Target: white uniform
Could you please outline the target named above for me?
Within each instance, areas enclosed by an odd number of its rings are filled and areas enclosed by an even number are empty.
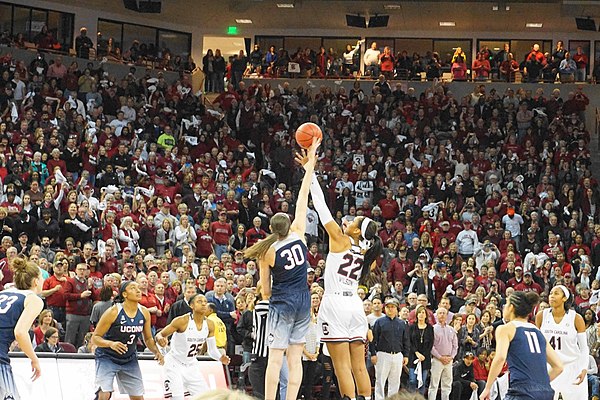
[[[351,250],[341,253],[330,252],[327,257],[324,275],[325,290],[318,314],[318,324],[320,328],[320,339],[324,342],[340,342],[365,341],[368,329],[368,322],[363,309],[362,301],[357,293],[358,285],[363,265],[363,256],[358,246],[352,246]]]
[[[185,395],[197,395],[210,389],[207,384],[202,371],[200,362],[195,358],[201,350],[208,337],[209,333],[208,325],[206,319],[203,322],[202,327],[199,331],[190,312],[188,326],[184,333],[175,332],[172,336],[169,351],[165,357],[165,362],[164,364],[166,372],[165,387],[165,398],[171,398],[175,400],[183,400]]]
[[[579,400],[588,398],[588,386],[586,378],[580,385],[573,385],[582,369],[579,362],[581,352],[577,340],[578,333],[575,324],[575,318],[577,314],[574,310],[569,310],[562,319],[560,323],[556,323],[552,314],[552,309],[548,308],[543,311],[543,318],[540,330],[546,339],[556,352],[563,363],[564,369],[562,373],[550,383],[555,392],[555,400],[561,395],[563,400]]]

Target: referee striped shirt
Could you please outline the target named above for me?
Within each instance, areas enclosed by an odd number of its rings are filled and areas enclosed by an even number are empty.
[[[269,300],[262,300],[257,302],[253,313],[253,328],[252,335],[254,339],[252,354],[254,354],[258,357],[268,357],[268,349],[267,340],[268,336],[267,327],[267,319],[269,311]]]

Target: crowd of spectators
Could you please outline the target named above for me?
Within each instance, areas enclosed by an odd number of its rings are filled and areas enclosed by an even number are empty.
[[[243,250],[267,235],[270,217],[278,211],[294,216],[295,199],[302,171],[294,166],[294,130],[309,120],[321,126],[325,138],[316,172],[339,224],[343,216],[368,216],[379,223],[386,250],[359,292],[371,325],[382,315],[382,303],[397,299],[400,318],[413,326],[424,308],[427,323],[435,323],[434,310],[450,311],[448,322],[458,334],[457,367],[476,370],[470,385],[484,379],[494,347],[493,328],[502,321],[501,306],[512,290],[535,290],[546,300],[550,287],[561,282],[576,295],[575,304],[596,339],[596,310],[600,280],[600,200],[597,180],[590,171],[590,135],[584,124],[588,99],[582,88],[566,94],[559,88],[539,88],[534,92],[516,87],[501,93],[477,84],[469,95],[457,99],[447,84],[439,83],[421,93],[397,83],[392,89],[384,76],[366,93],[357,81],[351,90],[282,85],[275,88],[261,81],[232,83],[210,103],[192,90],[188,75],[171,82],[149,68],[143,77],[114,77],[95,67],[64,66],[60,56],[48,61],[42,54],[28,65],[7,55],[0,60],[0,288],[12,285],[11,259],[23,256],[39,264],[45,276],[43,296],[47,306],[31,333],[38,350],[63,351],[73,347],[90,353],[88,333],[106,309],[122,280],[137,280],[143,290],[142,302],[150,311],[155,332],[188,309],[186,300],[199,291],[212,303],[211,317],[225,327],[216,344],[232,356],[238,343],[248,352],[254,337],[244,315],[253,311],[258,273],[255,261],[244,259]],[[318,312],[327,248],[315,211],[309,208],[307,235],[310,244],[308,282],[313,294],[313,313]],[[324,364],[322,397],[327,399],[333,381],[329,357],[313,349],[305,356],[308,372]],[[420,348],[425,370],[432,353]],[[412,344],[407,350],[411,365],[417,355]],[[413,372],[410,387],[418,388]],[[590,345],[595,357],[599,346]]]
[[[74,53],[77,57],[85,59],[93,59],[136,66],[145,66],[150,65],[154,69],[169,71],[190,72],[194,70],[196,66],[190,54],[176,55],[167,47],[158,47],[153,43],[144,43],[134,39],[129,49],[124,48],[112,37],[105,38],[101,31],[97,33],[97,39],[95,44],[87,34],[87,28],[81,27],[79,35],[75,38]],[[2,32],[0,42],[0,47],[13,47],[23,49],[37,50],[44,53],[69,54],[70,46],[59,43],[56,37],[56,30],[43,25],[40,31],[33,36],[29,42],[23,33],[19,33],[13,37],[8,31]]]
[[[317,49],[299,47],[295,50],[281,48],[277,49],[272,44],[266,52],[256,43],[252,51],[247,57],[243,51],[229,59],[227,69],[238,73],[237,83],[242,75],[249,77],[270,77],[345,78],[354,78],[362,76],[377,78],[381,72],[389,80],[395,79],[410,80],[430,80],[441,79],[444,73],[450,73],[453,80],[478,80],[485,81],[492,80],[514,82],[518,75],[530,82],[586,82],[590,73],[592,81],[596,82],[600,76],[600,62],[597,62],[593,71],[589,71],[590,59],[580,46],[573,55],[563,47],[563,41],[558,41],[555,49],[551,52],[541,52],[539,44],[534,44],[529,52],[518,57],[512,53],[509,43],[505,43],[502,50],[495,52],[487,46],[482,46],[471,63],[463,50],[459,46],[453,53],[443,54],[433,51],[428,51],[424,54],[403,50],[394,55],[389,46],[381,47],[374,41],[361,53],[362,40],[354,44],[348,44],[344,52],[340,53],[333,48],[321,47]],[[204,57],[203,70],[211,79],[218,79],[211,63],[214,56],[211,48]],[[225,74],[225,66],[218,72]],[[205,88],[212,91],[214,85]]]

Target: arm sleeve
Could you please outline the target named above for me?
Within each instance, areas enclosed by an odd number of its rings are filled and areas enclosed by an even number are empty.
[[[207,338],[207,351],[209,356],[215,360],[220,360],[222,355],[221,354],[218,349],[216,343],[216,338],[213,336]]]
[[[580,368],[577,370],[580,371],[586,369],[587,371],[589,364],[589,358],[590,350],[588,346],[587,336],[586,332],[582,332],[577,334],[577,339],[580,351],[579,358],[578,357]]]
[[[326,202],[321,187],[318,182],[317,178],[315,174],[313,175],[310,187],[314,206],[323,225],[325,225],[334,220],[332,215]]]

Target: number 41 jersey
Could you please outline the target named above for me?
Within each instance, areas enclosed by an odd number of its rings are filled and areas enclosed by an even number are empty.
[[[543,318],[540,330],[549,343],[557,353],[563,364],[569,364],[578,360],[581,352],[577,340],[577,330],[575,326],[575,320],[576,312],[572,310],[567,311],[560,323],[557,324],[554,319],[551,308],[548,308],[543,311]]]
[[[360,247],[353,245],[349,250],[339,253],[330,252],[327,257],[326,266],[324,273],[325,293],[343,295],[347,296],[357,294],[358,285],[361,275],[363,264],[363,256]]]
[[[0,364],[10,364],[10,360],[8,356],[8,352],[11,345],[15,339],[14,333],[14,329],[22,313],[23,313],[25,300],[28,295],[34,293],[28,290],[8,289],[0,292]]]

